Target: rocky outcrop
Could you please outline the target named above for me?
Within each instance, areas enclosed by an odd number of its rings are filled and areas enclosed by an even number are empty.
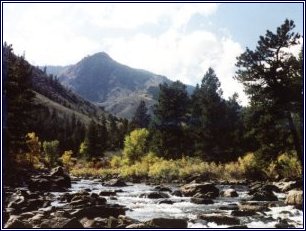
[[[61,192],[65,191],[69,188],[71,187],[71,180],[70,176],[66,173],[65,172],[63,168],[59,166],[51,170],[50,174],[38,174],[34,176],[33,176],[29,179],[28,184],[29,190],[34,191],[45,191],[50,192],[52,191],[57,192]]]

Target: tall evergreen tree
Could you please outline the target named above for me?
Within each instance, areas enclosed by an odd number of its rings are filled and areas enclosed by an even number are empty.
[[[150,120],[150,116],[148,113],[148,109],[146,106],[145,102],[142,99],[139,105],[136,110],[131,122],[131,125],[133,129],[142,128],[148,128],[148,127]]]
[[[29,130],[29,124],[31,120],[31,113],[33,109],[33,99],[34,95],[31,89],[32,83],[32,70],[29,64],[24,59],[24,57],[18,57],[13,54],[12,47],[5,43],[3,47],[3,56],[4,60],[3,65],[3,81],[4,87],[3,92],[4,114],[3,122],[4,134],[4,151],[5,155],[4,157],[5,165],[8,166],[10,161],[14,158],[13,155],[25,150],[26,148],[25,141],[25,137]]]
[[[244,150],[240,145],[242,141],[243,124],[242,121],[241,108],[237,101],[238,95],[234,94],[229,100],[223,100],[222,95],[221,84],[213,69],[209,68],[202,80],[201,86],[197,86],[191,98],[191,109],[190,130],[190,136],[194,142],[193,152],[200,156],[204,159],[210,161],[222,161],[222,162],[236,159],[239,154]]]
[[[286,149],[290,149],[294,148],[302,160],[302,150],[301,139],[298,135],[297,129],[294,123],[294,116],[301,116],[303,101],[303,90],[301,65],[300,61],[289,52],[291,47],[298,44],[300,35],[293,32],[295,25],[293,21],[289,20],[285,20],[285,22],[277,29],[276,34],[268,30],[264,36],[260,36],[257,47],[253,50],[247,49],[238,59],[237,65],[238,69],[236,77],[244,86],[247,94],[249,95],[251,102],[251,108],[257,113],[257,120],[253,121],[257,123],[257,136],[266,157],[276,155],[283,147],[285,142]],[[287,132],[290,132],[290,138],[286,139],[276,140],[275,136],[281,136],[285,137]],[[266,129],[270,132],[265,134]],[[274,131],[274,136],[270,133]]]
[[[159,95],[158,102],[155,109],[155,130],[156,134],[152,136],[156,139],[153,143],[158,144],[158,150],[159,154],[167,158],[178,158],[190,151],[188,148],[190,140],[186,139],[184,132],[184,122],[186,125],[187,119],[186,114],[187,116],[189,98],[186,90],[186,86],[180,82],[178,80],[170,85],[166,83],[160,85],[160,91]]]

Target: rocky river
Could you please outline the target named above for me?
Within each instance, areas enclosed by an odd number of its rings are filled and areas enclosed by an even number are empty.
[[[304,217],[303,212],[303,195],[301,183],[296,181],[270,182],[238,182],[234,183],[224,182],[199,182],[195,181],[184,184],[167,184],[157,185],[125,182],[119,179],[113,179],[109,181],[103,181],[99,179],[71,179],[69,183],[67,177],[61,171],[55,174],[42,177],[34,177],[31,184],[18,188],[5,187],[4,200],[5,209],[3,211],[5,228],[241,228],[303,228]],[[63,175],[57,177],[53,175]],[[66,190],[65,186],[69,186]]]

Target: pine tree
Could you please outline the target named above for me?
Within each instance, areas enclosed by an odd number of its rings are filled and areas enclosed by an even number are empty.
[[[283,149],[285,143],[286,149],[290,149],[294,148],[302,160],[302,151],[301,138],[297,135],[302,131],[298,132],[294,123],[294,116],[301,116],[303,101],[303,92],[301,62],[289,52],[291,47],[298,44],[300,35],[292,31],[295,26],[293,21],[289,20],[285,20],[285,22],[277,29],[276,34],[268,30],[264,36],[260,36],[257,47],[253,51],[247,48],[245,52],[238,58],[237,66],[239,69],[237,72],[236,78],[244,85],[246,92],[249,96],[251,101],[251,108],[257,116],[254,121],[257,128],[256,136],[261,145],[263,153],[266,157],[277,155],[280,150]],[[290,139],[285,136],[290,131]],[[279,138],[284,137],[283,139],[276,139],[277,135]],[[268,130],[268,134],[263,132]],[[271,134],[272,130],[275,135]],[[303,127],[300,124],[299,128]]]
[[[157,105],[154,112],[156,117],[154,123],[155,123],[153,131],[155,130],[155,134],[152,135],[153,139],[157,139],[159,140],[154,140],[150,143],[158,145],[152,149],[158,149],[159,154],[167,158],[178,158],[185,154],[189,153],[188,144],[189,140],[185,136],[184,129],[184,125],[187,121],[187,115],[189,98],[186,90],[186,86],[180,82],[177,81],[169,85],[166,83],[160,85],[160,92]]]
[[[13,155],[26,150],[25,139],[26,134],[29,132],[29,124],[31,120],[31,115],[33,107],[33,99],[34,95],[31,89],[32,83],[32,70],[29,64],[24,59],[24,57],[18,57],[13,54],[12,47],[5,43],[3,47],[3,56],[4,60],[3,65],[3,79],[4,87],[3,92],[4,114],[3,118],[4,138],[4,151],[5,155],[4,159],[7,166],[14,159]]]
[[[150,115],[148,114],[148,110],[144,101],[142,100],[141,100],[139,105],[136,110],[131,122],[132,130],[139,128],[148,128],[148,127],[150,120]]]

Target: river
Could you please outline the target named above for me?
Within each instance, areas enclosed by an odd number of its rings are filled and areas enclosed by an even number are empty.
[[[154,191],[154,186],[142,184],[129,184],[129,186],[123,187],[108,187],[102,186],[101,182],[90,180],[78,180],[73,182],[70,192],[76,192],[85,189],[94,192],[120,190],[115,197],[105,197],[109,203],[124,205],[129,209],[125,212],[127,216],[140,221],[146,221],[155,218],[163,217],[164,218],[184,218],[188,220],[188,228],[225,228],[230,226],[222,225],[218,225],[213,222],[207,222],[197,218],[199,214],[215,214],[230,215],[233,210],[228,208],[233,207],[242,202],[251,200],[248,194],[248,186],[240,185],[233,186],[240,197],[219,197],[214,200],[214,204],[205,205],[190,203],[190,197],[180,197],[174,196],[168,193],[173,204],[159,204],[159,202],[165,199],[156,199],[140,198],[141,194]],[[303,228],[303,211],[296,209],[292,206],[288,206],[284,205],[285,193],[275,193],[279,200],[274,206],[269,206],[270,210],[263,212],[258,212],[253,216],[247,216],[239,217],[240,223],[241,225],[245,225],[249,228],[274,228],[280,219],[284,219],[291,225],[297,228]],[[221,190],[231,187],[229,185],[216,185]],[[62,206],[63,204],[56,200],[51,204],[54,206]],[[166,185],[173,191],[179,188],[174,185]],[[62,193],[55,193],[56,196]],[[229,207],[226,209],[223,207]]]

